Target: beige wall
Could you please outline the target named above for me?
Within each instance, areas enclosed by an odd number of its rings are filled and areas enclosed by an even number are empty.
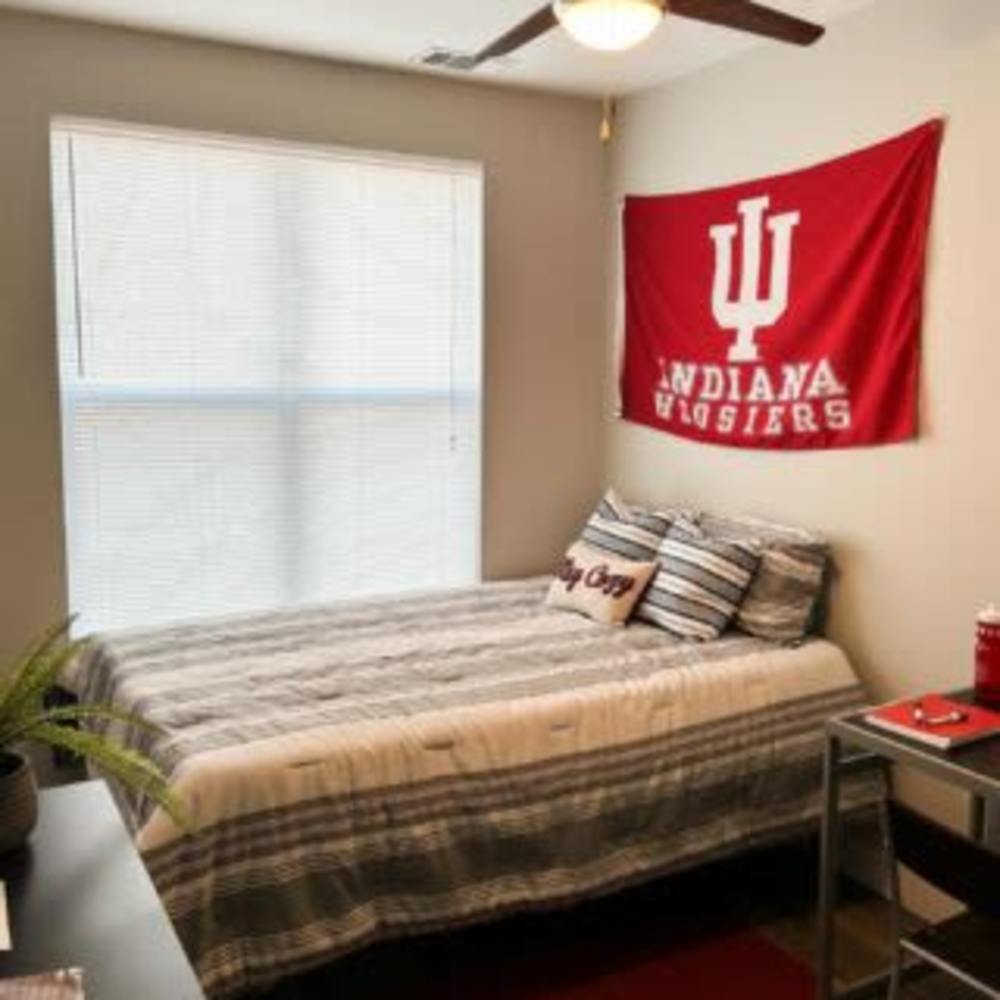
[[[1000,200],[994,191],[1000,168],[1000,7],[992,0],[879,0],[833,24],[827,38],[812,51],[764,46],[737,60],[624,102],[613,182],[617,194],[695,189],[804,166],[887,137],[936,114],[948,117],[934,221],[924,341],[921,439],[912,445],[834,452],[767,454],[702,446],[622,423],[610,425],[610,476],[628,494],[651,501],[682,500],[731,512],[743,511],[823,529],[835,543],[842,572],[833,607],[831,630],[880,697],[926,688],[966,684],[970,680],[974,613],[988,599],[1000,600],[1000,371],[1000,256],[994,244],[1000,228]]]
[[[833,599],[830,629],[879,698],[969,684],[972,672],[974,614],[985,601],[1000,600],[1000,312],[1000,258],[995,241],[1000,229],[1000,105],[1000,5],[994,0],[878,0],[834,24],[820,47],[802,51],[771,46],[623,103],[612,185],[616,195],[696,189],[808,165],[892,135],[934,115],[948,118],[931,242],[921,393],[922,435],[916,443],[875,449],[785,454],[757,453],[692,444],[618,421],[607,424],[609,477],[628,495],[651,501],[672,501],[796,522],[823,530],[834,542],[842,574]],[[965,811],[962,799],[902,775],[904,791],[942,816],[959,822]],[[936,906],[925,893],[910,899],[920,909]]]
[[[550,566],[601,484],[599,389],[603,375],[605,156],[597,140],[598,109],[594,102],[367,69],[0,11],[0,568],[0,651],[6,651],[64,609],[64,587],[47,142],[49,116],[67,114],[482,160],[487,172],[486,444],[484,506],[484,570],[491,577],[531,573]]]

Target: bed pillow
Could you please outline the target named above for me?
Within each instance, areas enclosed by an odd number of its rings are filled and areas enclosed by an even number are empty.
[[[655,561],[642,562],[618,558],[579,542],[569,548],[562,566],[550,588],[546,600],[547,606],[580,612],[603,624],[625,624],[658,567]]]
[[[614,557],[640,561],[653,562],[660,543],[669,528],[674,516],[670,512],[656,513],[647,512],[624,502],[613,489],[609,489],[586,524],[581,539],[590,547]]]
[[[709,537],[692,522],[682,519],[670,528],[658,550],[660,569],[636,610],[636,618],[652,623],[681,638],[704,641],[718,638],[734,618],[759,564],[759,551],[750,541],[733,541]]]
[[[700,519],[701,528],[712,536],[734,540],[757,539],[762,547],[761,563],[734,622],[735,626],[748,634],[771,641],[795,642],[818,630],[831,561],[829,545],[823,538],[802,529],[749,518],[723,518],[705,514]]]

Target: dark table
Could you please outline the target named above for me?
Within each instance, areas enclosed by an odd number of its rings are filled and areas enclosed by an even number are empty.
[[[13,951],[0,954],[0,978],[74,967],[84,969],[86,1000],[204,1000],[204,995],[104,782],[91,781],[41,792],[39,824],[25,849],[0,858],[0,877],[6,884]]]

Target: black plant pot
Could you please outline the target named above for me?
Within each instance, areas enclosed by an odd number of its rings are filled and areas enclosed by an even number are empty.
[[[0,752],[0,854],[13,850],[23,845],[34,828],[37,820],[38,804],[37,788],[33,772],[28,761],[18,753]]]

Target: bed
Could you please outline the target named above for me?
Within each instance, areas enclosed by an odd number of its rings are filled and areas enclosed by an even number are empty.
[[[198,824],[186,834],[141,798],[123,800],[145,861],[207,993],[222,997],[262,987],[378,939],[448,928],[520,910],[570,903],[806,829],[818,818],[822,721],[863,705],[864,692],[841,650],[823,639],[788,648],[731,632],[712,643],[684,643],[651,626],[608,627],[543,606],[546,578],[102,636],[75,666],[67,682],[82,701],[124,707],[163,728],[158,736],[123,730],[118,735],[154,756]],[[880,790],[860,781],[844,789],[847,807],[873,802]]]

